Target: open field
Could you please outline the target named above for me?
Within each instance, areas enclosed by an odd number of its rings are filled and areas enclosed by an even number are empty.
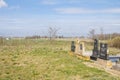
[[[70,46],[71,42],[69,41],[58,41],[60,40],[50,42],[49,40],[31,40],[27,39],[29,40],[13,40],[5,41],[0,47],[0,80],[120,80],[120,78],[113,76],[106,72],[102,70],[98,70],[97,68],[92,68],[87,66],[82,63],[86,62],[79,59],[74,56],[71,56],[68,54],[70,50]],[[92,48],[90,44],[90,48],[88,45],[87,48],[89,50]]]

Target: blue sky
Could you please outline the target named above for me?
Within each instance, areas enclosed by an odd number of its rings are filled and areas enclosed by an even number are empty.
[[[0,0],[0,35],[3,36],[19,36],[38,35],[48,35],[48,28],[51,27],[59,28],[60,29],[58,33],[59,35],[70,36],[82,36],[82,35],[86,36],[91,28],[96,30],[96,33],[100,33],[100,28],[103,28],[105,34],[106,33],[120,32],[120,0]]]

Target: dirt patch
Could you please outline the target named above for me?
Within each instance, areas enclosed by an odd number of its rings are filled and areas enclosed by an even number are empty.
[[[119,77],[120,75],[120,71],[115,70],[105,67],[104,66],[99,64],[95,62],[84,62],[85,65],[91,67],[95,68],[106,71],[108,73],[109,73],[114,76]]]

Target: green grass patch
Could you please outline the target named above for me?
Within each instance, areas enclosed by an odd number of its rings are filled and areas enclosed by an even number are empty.
[[[14,40],[12,41],[8,41],[4,46],[0,46],[0,80],[119,80],[120,78],[115,77],[109,74],[104,71],[93,68],[88,67],[82,63],[85,62],[79,59],[74,56],[70,56],[69,53],[71,41],[57,41],[51,42],[48,40],[24,40],[20,41]]]

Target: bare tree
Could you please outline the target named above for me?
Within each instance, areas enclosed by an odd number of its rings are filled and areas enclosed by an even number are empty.
[[[91,39],[95,39],[95,29],[91,29],[89,32],[89,34],[88,34]]]
[[[100,39],[103,40],[104,38],[104,32],[102,26],[100,29]]]
[[[59,29],[51,27],[49,27],[48,30],[48,35],[50,39],[51,40],[52,40],[57,37],[57,33]]]

